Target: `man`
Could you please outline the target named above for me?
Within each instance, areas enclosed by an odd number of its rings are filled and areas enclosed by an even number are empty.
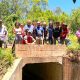
[[[32,32],[31,33],[32,35],[34,27],[31,23],[31,20],[27,20],[27,23],[24,27],[24,31]]]
[[[48,33],[48,39],[50,44],[53,44],[53,21],[51,21],[49,22]]]
[[[43,44],[43,28],[38,20],[37,25],[37,26],[35,30],[36,36],[36,40],[37,44]]]
[[[46,22],[43,22],[43,26],[44,34],[43,32],[44,41],[47,41],[47,26]]]
[[[59,43],[59,40],[61,32],[60,23],[58,22],[56,22],[56,26],[53,30],[53,33],[54,43],[55,45],[57,40]]]
[[[7,30],[5,26],[3,25],[2,24],[2,20],[0,20],[0,46],[2,49],[2,45],[4,42],[4,48],[8,47],[7,46],[6,42],[8,37],[7,36]]]

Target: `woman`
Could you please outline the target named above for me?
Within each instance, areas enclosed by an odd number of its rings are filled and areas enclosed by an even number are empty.
[[[15,38],[12,48],[12,53],[14,53],[15,49],[15,44],[17,44],[21,43],[22,39],[22,31],[20,25],[20,24],[21,23],[17,22],[16,21],[15,26],[13,29],[13,33],[15,34]]]

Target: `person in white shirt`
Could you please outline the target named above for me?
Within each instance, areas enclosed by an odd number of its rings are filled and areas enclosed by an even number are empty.
[[[14,35],[15,33],[15,44],[21,43],[22,39],[22,30],[18,22],[17,23],[16,21],[15,26],[13,30]]]
[[[0,20],[0,45],[1,49],[2,47],[3,42],[4,44],[5,49],[7,46],[6,42],[8,38],[7,34],[8,34],[6,27],[2,24],[2,20]]]

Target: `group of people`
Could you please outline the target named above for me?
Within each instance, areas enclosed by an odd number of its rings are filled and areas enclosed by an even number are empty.
[[[67,29],[67,24],[64,23],[60,24],[60,22],[55,22],[55,23],[52,21],[49,22],[49,24],[48,26],[46,22],[35,21],[31,22],[31,20],[27,20],[27,24],[25,25],[22,24],[17,21],[15,24],[15,26],[13,30],[13,32],[15,35],[15,44],[19,43],[22,44],[32,44],[30,43],[34,44],[32,43],[39,44],[44,44],[48,43],[51,44],[55,44],[56,46],[56,43],[63,44],[65,43],[67,45],[68,44],[68,40],[66,39],[69,32],[68,27]]]
[[[27,21],[26,25],[22,24],[17,21],[15,23],[15,27],[13,29],[13,33],[15,34],[15,38],[13,46],[13,48],[15,44],[45,44],[49,43],[47,44],[52,44],[56,45],[57,43],[60,44],[64,44],[68,45],[70,44],[70,40],[67,38],[70,31],[69,30],[67,26],[67,24],[63,23],[60,24],[60,22],[56,22],[50,21],[48,25],[47,24],[44,20],[44,22],[37,21],[33,21],[33,23],[31,20],[27,20]],[[6,28],[6,26],[4,26],[2,20],[0,20],[0,46],[1,48],[3,43],[5,48],[7,47],[7,43],[6,42],[8,39],[8,32]],[[77,40],[78,38],[78,42],[80,45],[80,27],[76,32]]]

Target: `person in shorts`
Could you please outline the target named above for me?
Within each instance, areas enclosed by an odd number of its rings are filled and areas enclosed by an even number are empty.
[[[43,44],[43,39],[44,41],[43,36],[43,30],[44,32],[42,25],[41,27],[39,20],[37,23],[37,26],[35,30],[36,36],[36,43],[39,44]]]

